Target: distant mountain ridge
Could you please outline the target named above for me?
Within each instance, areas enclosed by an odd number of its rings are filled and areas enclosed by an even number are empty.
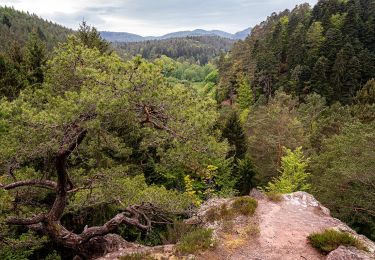
[[[218,30],[211,30],[209,31],[201,29],[197,29],[192,31],[182,31],[174,32],[161,36],[148,36],[144,37],[139,35],[125,32],[119,32],[101,31],[100,33],[102,37],[108,41],[113,42],[139,42],[151,40],[162,40],[174,38],[183,38],[193,36],[218,36],[224,38],[235,40],[244,40],[251,32],[252,28],[248,28],[244,30],[233,34],[224,31]]]

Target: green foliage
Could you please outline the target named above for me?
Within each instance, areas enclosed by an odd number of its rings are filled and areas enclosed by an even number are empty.
[[[373,214],[375,202],[375,193],[373,188],[374,178],[373,170],[375,166],[375,153],[373,145],[375,141],[374,122],[366,124],[357,122],[353,123],[348,123],[339,134],[332,136],[323,142],[322,152],[312,158],[311,165],[311,176],[314,189],[314,194],[322,203],[330,208],[332,215],[339,218],[349,224],[354,226],[358,231],[366,235],[370,238],[375,238],[375,220]]]
[[[166,234],[162,238],[164,244],[175,244],[179,242],[182,237],[189,233],[193,231],[196,227],[192,225],[186,224],[183,221],[175,220],[172,225],[168,225]]]
[[[351,104],[356,92],[362,88],[365,83],[375,75],[375,67],[371,65],[375,62],[374,20],[372,1],[341,1],[320,1],[312,8],[307,4],[298,5],[291,11],[287,10],[270,15],[267,20],[254,27],[250,36],[246,40],[235,43],[230,53],[220,59],[219,67],[220,73],[220,86],[223,96],[220,101],[228,99],[234,94],[239,92],[240,85],[235,83],[237,76],[242,75],[249,80],[254,92],[255,100],[264,94],[269,100],[277,90],[283,90],[296,96],[301,100],[308,94],[317,93],[324,97],[329,104],[339,101],[345,104]]]
[[[305,158],[302,151],[302,147],[298,147],[293,151],[289,149],[284,147],[285,154],[281,160],[281,168],[280,173],[282,174],[278,177],[273,179],[273,181],[268,183],[268,186],[265,188],[267,192],[273,192],[285,194],[294,192],[299,191],[308,191],[312,186],[306,182],[310,174],[305,171],[308,166],[309,159]]]
[[[24,54],[24,62],[23,64],[27,80],[30,85],[42,84],[44,80],[43,67],[46,61],[46,54],[45,45],[38,36],[36,32],[32,32],[29,37],[29,39],[26,44]]]
[[[309,241],[311,245],[323,253],[326,254],[336,249],[340,246],[352,246],[357,248],[360,250],[366,250],[366,247],[357,239],[351,235],[345,232],[338,231],[330,229],[328,229],[320,233],[315,233],[308,236]]]
[[[228,208],[226,204],[225,203],[218,207],[213,207],[208,210],[207,211],[205,214],[206,220],[209,222],[219,221],[226,220],[226,221],[231,220],[234,215],[234,210],[233,212],[232,208]]]
[[[245,127],[248,138],[248,151],[255,166],[256,172],[254,180],[256,185],[266,185],[272,178],[277,176],[281,165],[281,159],[283,155],[283,151],[282,147],[288,147],[293,150],[305,143],[306,139],[303,125],[298,117],[297,101],[290,96],[282,92],[278,92],[275,97],[271,99],[267,105],[256,105],[251,112]]]
[[[73,33],[72,30],[43,19],[34,14],[27,13],[22,11],[18,11],[11,7],[1,6],[0,9],[0,42],[2,43],[0,46],[0,52],[5,51],[9,51],[14,42],[18,42],[23,47],[29,38],[29,32],[36,31],[38,35],[46,44],[49,51],[60,42],[64,42],[69,34]]]
[[[37,237],[33,232],[28,232],[23,234],[18,237],[15,236],[11,238],[5,238],[0,244],[0,259],[9,260],[27,260],[38,248],[39,250],[48,239],[45,237]]]
[[[230,176],[229,159],[226,159],[229,147],[226,141],[220,141],[221,132],[214,128],[217,120],[216,104],[212,99],[201,96],[193,90],[178,84],[169,84],[163,74],[164,67],[159,64],[150,63],[138,57],[133,60],[124,62],[115,54],[102,53],[96,48],[87,48],[78,38],[71,36],[68,41],[55,49],[51,59],[47,62],[43,84],[37,88],[28,88],[21,92],[20,96],[12,101],[1,100],[0,105],[0,168],[5,172],[13,161],[18,162],[13,174],[18,180],[41,179],[55,180],[57,174],[53,168],[53,157],[59,150],[67,135],[75,129],[83,129],[86,133],[84,140],[68,159],[67,165],[70,178],[76,187],[85,187],[70,195],[66,210],[72,217],[88,209],[100,209],[100,205],[107,205],[114,213],[129,205],[144,202],[151,202],[168,212],[182,214],[192,201],[188,194],[182,194],[184,177],[189,175],[205,184],[202,196],[207,197],[217,191],[230,189],[233,185]],[[1,204],[2,218],[10,216],[31,216],[48,210],[51,206],[51,198],[54,194],[48,190],[21,188],[17,191],[1,192]],[[164,177],[163,185],[147,185],[143,174],[145,165],[152,168],[153,174]],[[23,204],[14,212],[8,200],[33,202]],[[1,185],[6,185],[14,181],[11,175],[1,175]],[[157,236],[149,237],[149,243],[154,243]]]
[[[283,200],[282,195],[282,194],[275,191],[266,191],[265,193],[267,197],[270,201],[277,202],[279,202]]]
[[[236,197],[232,202],[229,208],[225,202],[221,206],[213,207],[207,210],[205,214],[205,217],[208,222],[221,221],[229,221],[238,214],[247,216],[251,216],[254,214],[258,204],[256,200],[252,198],[248,197]]]
[[[358,91],[355,99],[356,105],[352,106],[352,110],[355,116],[358,118],[363,122],[370,122],[375,120],[375,80],[371,78],[360,91]]]
[[[192,37],[165,39],[166,40],[154,40],[139,42],[133,42],[125,43],[123,42],[113,43],[116,50],[122,56],[129,58],[139,55],[146,59],[152,60],[164,55],[175,60],[186,61],[197,64],[205,65],[221,54],[228,51],[232,46],[234,42],[233,40],[215,36],[190,36]]]
[[[180,253],[185,254],[189,254],[198,253],[199,251],[206,250],[213,246],[214,242],[212,235],[213,231],[212,229],[198,228],[197,229],[184,235],[176,246],[176,250]]]
[[[61,260],[61,258],[56,251],[51,252],[53,253],[48,254],[45,258],[45,260]]]
[[[239,80],[241,81],[240,82],[238,88],[238,94],[236,102],[237,102],[239,107],[241,111],[243,111],[250,108],[253,104],[254,102],[254,98],[252,90],[250,84],[247,79],[243,78]]]
[[[148,202],[153,204],[168,212],[175,214],[182,214],[191,205],[192,200],[188,193],[183,193],[173,190],[167,190],[164,186],[148,185],[146,184],[145,179],[141,174],[134,177],[124,177],[120,178],[112,171],[112,176],[118,179],[110,181],[111,189],[105,184],[98,188],[90,190],[77,192],[72,197],[68,207],[71,211],[90,205],[98,205],[102,203],[105,203],[109,200],[116,200],[118,208],[122,208],[134,204],[139,204],[143,202]]]
[[[232,172],[233,172],[234,177],[237,181],[235,187],[238,191],[239,191],[240,195],[247,195],[255,185],[254,181],[254,177],[256,174],[254,162],[253,163],[252,159],[247,156],[243,159],[237,159],[236,163]]]
[[[238,115],[236,111],[229,111],[229,114],[223,127],[222,128],[222,136],[227,139],[229,143],[232,147],[232,151],[230,152],[230,156],[232,156],[237,159],[243,159],[245,156],[247,149],[247,142],[244,130],[242,125],[239,119]]]
[[[238,213],[247,216],[252,216],[255,212],[256,209],[258,205],[257,201],[255,199],[248,197],[239,197],[241,198],[237,198],[233,201],[232,206],[233,210]]]
[[[155,259],[147,254],[143,253],[133,253],[125,256],[123,256],[118,259],[123,260],[153,260]]]
[[[215,83],[215,67],[210,63],[203,65],[194,64],[187,61],[177,61],[167,57],[168,56],[163,56],[155,60],[155,62],[163,65],[165,69],[164,70],[164,74],[166,77],[173,78],[179,80],[183,82],[210,82]]]
[[[79,30],[78,28],[77,36],[86,47],[91,48],[97,48],[101,53],[105,53],[109,51],[109,43],[102,38],[96,28],[91,26],[87,25],[85,21],[83,21],[80,25]]]

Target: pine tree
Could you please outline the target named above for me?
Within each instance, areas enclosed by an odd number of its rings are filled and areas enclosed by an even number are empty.
[[[46,62],[46,50],[44,42],[38,36],[37,32],[34,31],[29,35],[29,39],[24,49],[24,55],[23,68],[25,72],[26,78],[30,85],[38,85],[42,84],[44,80],[43,67]]]
[[[105,53],[109,51],[110,50],[109,43],[101,37],[100,33],[99,33],[95,27],[92,27],[88,25],[84,20],[80,25],[80,27],[78,31],[77,36],[86,47],[91,48],[97,48],[101,53]]]

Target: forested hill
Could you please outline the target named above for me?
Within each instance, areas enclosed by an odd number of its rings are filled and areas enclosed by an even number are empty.
[[[323,0],[312,8],[307,4],[300,5],[291,11],[286,10],[277,14],[273,13],[267,20],[254,28],[251,36],[244,41],[236,44],[228,57],[222,59],[220,71],[221,73],[222,99],[225,99],[236,93],[238,77],[243,74],[249,78],[257,95],[263,94],[269,97],[278,89],[282,89],[301,98],[310,93],[316,92],[326,98],[328,102],[340,101],[344,103],[350,103],[358,90],[371,78],[375,76],[375,0],[350,0],[346,1],[332,0]]]
[[[73,31],[60,25],[50,22],[41,18],[34,14],[27,13],[19,11],[9,7],[0,7],[0,51],[4,51],[4,48],[8,48],[16,42],[21,46],[23,46],[27,40],[31,32],[35,30],[40,38],[45,42],[47,48],[50,49],[54,46],[59,42],[65,41],[67,35],[73,32]]]
[[[218,30],[213,30],[209,31],[201,29],[197,29],[192,31],[182,31],[174,32],[161,36],[148,36],[144,37],[139,35],[125,32],[116,32],[104,31],[100,32],[101,36],[108,41],[113,42],[137,42],[155,40],[162,40],[174,38],[181,38],[197,36],[217,36],[229,39],[236,40],[243,40],[251,33],[251,27],[233,34],[224,31]]]
[[[179,38],[175,38],[163,40],[156,40],[128,43],[113,43],[116,49],[121,55],[130,57],[135,56],[140,54],[143,57],[147,59],[154,59],[164,55],[174,59],[190,60],[195,63],[205,64],[212,59],[230,50],[235,41],[217,36],[191,36],[193,37]]]

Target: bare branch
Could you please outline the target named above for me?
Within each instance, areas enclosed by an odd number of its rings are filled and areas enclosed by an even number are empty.
[[[8,218],[6,222],[9,224],[16,225],[23,225],[28,226],[32,225],[37,224],[45,220],[46,216],[45,214],[40,214],[30,218],[20,218],[14,217]]]
[[[33,186],[41,188],[52,189],[56,189],[57,185],[55,182],[47,180],[27,180],[23,181],[20,181],[16,182],[6,185],[0,185],[0,188],[7,190],[10,190],[15,189],[20,187],[29,186]]]

